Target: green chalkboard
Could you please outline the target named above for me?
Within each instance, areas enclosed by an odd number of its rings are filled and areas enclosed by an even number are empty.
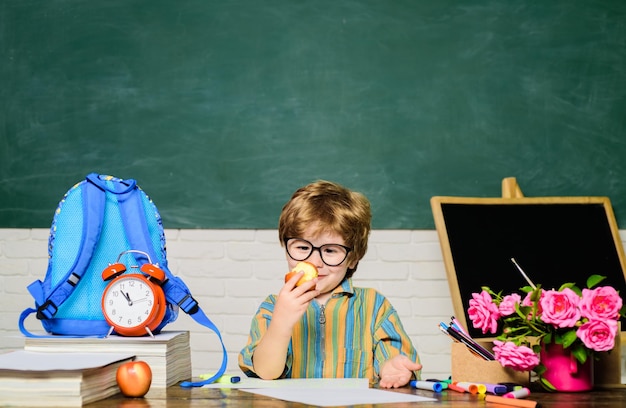
[[[372,200],[374,229],[434,229],[429,199],[436,195],[499,197],[502,178],[515,176],[526,196],[609,196],[619,221],[626,218],[626,2],[561,0],[512,2],[492,0],[436,1],[325,0],[315,1],[271,0],[208,1],[110,0],[103,2],[72,0],[2,0],[0,10],[0,228],[48,227],[59,200],[68,188],[91,171],[136,180],[158,205],[166,228],[275,228],[281,207],[297,187],[319,178],[334,180],[365,193]]]

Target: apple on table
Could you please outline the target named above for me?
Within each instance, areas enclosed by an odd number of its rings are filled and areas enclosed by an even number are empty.
[[[117,368],[116,377],[117,383],[123,395],[129,397],[143,397],[150,389],[152,378],[152,371],[149,365],[144,361],[137,360],[124,363]]]

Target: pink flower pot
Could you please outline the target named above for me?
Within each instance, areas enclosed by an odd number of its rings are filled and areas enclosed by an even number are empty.
[[[577,392],[588,391],[592,389],[594,385],[593,378],[593,357],[589,357],[584,365],[579,363],[569,350],[564,349],[562,345],[551,343],[553,344],[542,344],[542,348],[540,354],[540,360],[547,370],[543,373],[542,377],[553,385],[557,391],[566,392]]]

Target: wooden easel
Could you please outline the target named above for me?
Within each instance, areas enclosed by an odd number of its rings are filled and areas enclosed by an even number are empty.
[[[502,198],[523,198],[524,196],[517,182],[515,177],[507,177],[502,180]]]

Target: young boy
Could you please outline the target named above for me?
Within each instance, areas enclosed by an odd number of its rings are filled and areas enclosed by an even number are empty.
[[[289,271],[300,261],[306,260],[317,267],[319,274],[314,280],[295,286],[304,273],[298,273],[285,283],[277,295],[270,295],[260,306],[253,320],[247,344],[239,356],[239,366],[246,375],[263,379],[298,378],[368,378],[372,385],[376,383],[383,388],[403,387],[412,379],[418,378],[421,367],[417,352],[402,325],[396,311],[385,297],[373,289],[353,287],[351,278],[356,271],[358,263],[366,253],[371,221],[370,203],[365,196],[334,183],[326,181],[317,181],[297,190],[284,207],[279,219],[279,239],[284,248]]]

